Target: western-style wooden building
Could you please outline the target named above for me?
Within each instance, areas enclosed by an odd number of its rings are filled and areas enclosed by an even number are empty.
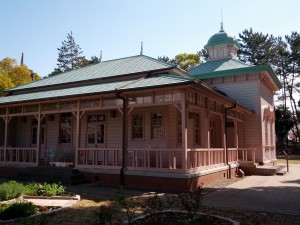
[[[251,66],[236,59],[239,43],[222,30],[210,38],[205,48],[209,51],[209,60],[186,72],[173,65],[144,55],[140,55],[102,62],[6,90],[6,96],[0,99],[0,167],[32,167],[47,166],[74,167],[83,173],[92,181],[111,186],[124,185],[128,187],[162,189],[173,191],[183,191],[190,190],[203,183],[204,185],[214,180],[227,178],[235,175],[239,166],[254,166],[258,164],[276,164],[274,116],[274,93],[281,88],[281,84],[269,65]]]

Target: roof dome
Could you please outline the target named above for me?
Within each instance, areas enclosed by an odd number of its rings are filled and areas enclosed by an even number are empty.
[[[235,44],[237,48],[240,48],[240,46],[236,39],[234,38],[230,35],[225,32],[226,31],[221,30],[221,31],[217,33],[210,37],[207,43],[204,47],[206,49],[212,46],[227,44]]]

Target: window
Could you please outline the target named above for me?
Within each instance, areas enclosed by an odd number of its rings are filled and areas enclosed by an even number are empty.
[[[104,142],[104,134],[105,128],[104,130],[104,125],[103,123],[93,122],[89,122],[88,125],[87,136],[88,144],[103,144]]]
[[[163,125],[163,114],[161,113],[152,113],[151,118],[151,137],[154,138],[163,138],[164,134]]]
[[[94,114],[92,115],[88,115],[87,118],[88,125],[87,130],[87,141],[89,145],[91,145],[104,144],[105,138],[105,115],[101,114]]]
[[[14,107],[9,107],[9,113],[12,114],[18,114],[22,113],[22,106],[16,106]]]
[[[24,107],[24,111],[25,113],[34,112],[38,112],[38,107],[40,106],[36,105],[25,105]]]
[[[72,123],[72,118],[71,113],[62,113],[60,117],[59,135],[59,143],[71,143],[71,139],[72,135],[71,131]]]
[[[132,116],[132,139],[144,138],[144,119],[142,114],[136,114]]]
[[[194,120],[194,143],[197,144],[201,144],[200,131],[200,120],[199,113],[195,113]]]
[[[80,105],[81,108],[95,108],[100,107],[100,99],[84,99],[86,100],[81,100]]]

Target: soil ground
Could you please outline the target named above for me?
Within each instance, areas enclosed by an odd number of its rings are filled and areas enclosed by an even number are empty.
[[[126,213],[113,201],[112,201],[114,193],[116,193],[117,189],[104,189],[103,193],[93,193],[91,190],[89,194],[87,188],[83,188],[79,186],[72,186],[72,192],[74,192],[81,195],[81,201],[78,202],[71,207],[46,216],[17,221],[12,223],[3,223],[6,224],[11,224],[22,225],[26,224],[49,225],[73,225],[92,224],[97,225],[96,220],[95,211],[102,205],[112,205],[113,207],[115,217],[119,217],[126,220]],[[237,210],[222,208],[202,206],[202,210],[200,211],[210,214],[224,216],[240,222],[241,225],[284,225],[286,224],[291,225],[296,224],[294,225],[300,224],[300,216],[273,213],[257,212],[242,210]],[[242,178],[232,178],[234,179],[219,181],[204,188],[203,189],[204,194],[207,194],[225,187],[235,182],[237,182]],[[136,193],[140,196],[141,192],[129,190],[124,193],[132,197]],[[99,192],[99,189],[103,189],[103,187],[93,185],[95,192]],[[146,199],[142,197],[137,200],[137,204],[140,204]],[[137,216],[141,214],[141,210],[139,209],[135,212]]]

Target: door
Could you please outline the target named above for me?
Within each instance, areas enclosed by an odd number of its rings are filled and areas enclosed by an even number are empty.
[[[100,147],[104,145],[105,129],[105,127],[103,123],[90,123],[88,124],[87,139],[88,147],[93,148],[95,148]]]
[[[88,122],[87,139],[87,143],[89,150],[86,156],[87,164],[98,165],[102,165],[104,161],[104,149],[100,150],[105,146],[105,124],[102,122],[90,122],[89,124]]]
[[[46,129],[44,125],[43,124],[40,128],[40,159],[45,160],[45,145]],[[37,146],[37,126],[32,126],[31,146],[36,148]]]

